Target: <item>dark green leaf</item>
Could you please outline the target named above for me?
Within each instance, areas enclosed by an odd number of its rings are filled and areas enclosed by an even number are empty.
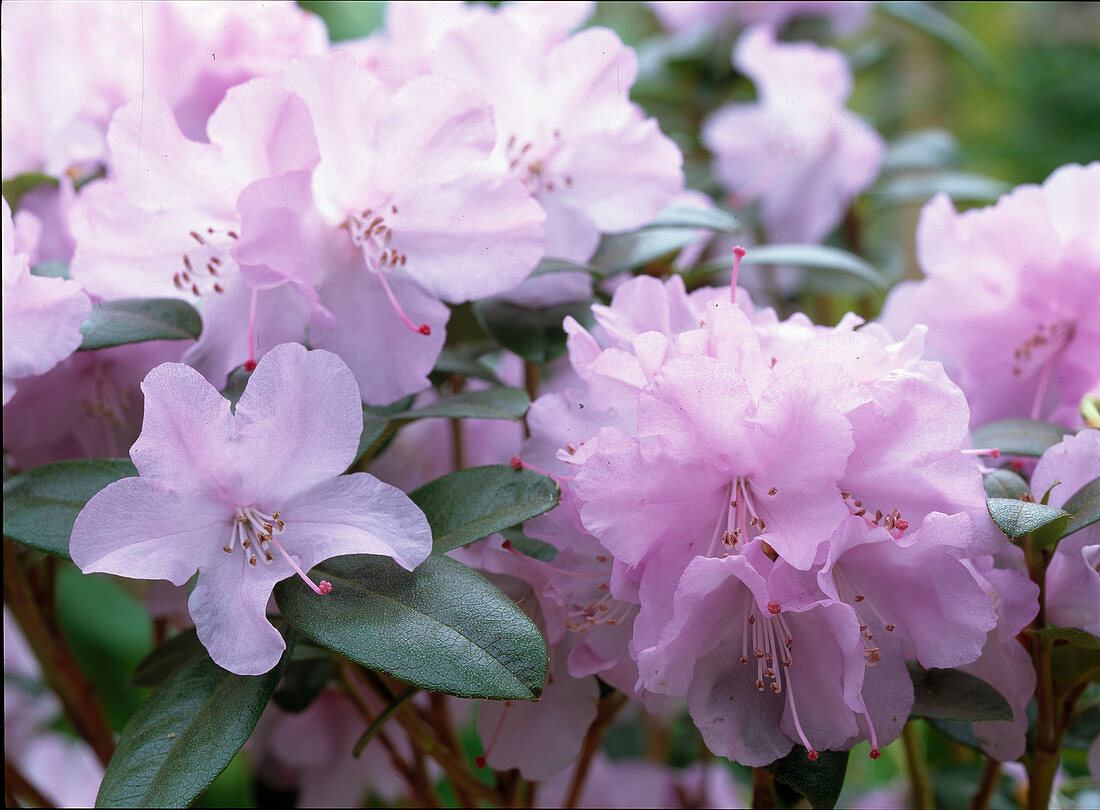
[[[1012,499],[1018,499],[1029,492],[1028,484],[1020,475],[1004,468],[994,470],[984,476],[983,482],[987,496],[991,498]]]
[[[1061,442],[1065,435],[1072,432],[1060,426],[1044,422],[1026,419],[1009,419],[989,423],[973,431],[972,437],[976,447],[983,448],[998,448],[1002,454],[1031,457],[1039,457],[1050,447]]]
[[[1033,534],[1033,540],[1037,547],[1043,547],[1057,541],[1069,520],[1069,515],[1063,511],[1043,504],[1003,498],[988,498],[987,503],[987,510],[994,521],[1010,540],[1017,541],[1029,534]]]
[[[220,668],[208,658],[204,658],[179,671],[156,690],[126,726],[102,782],[96,802],[96,807],[186,807],[207,788],[227,766],[250,735],[279,680],[287,657],[284,653],[282,662],[269,673],[259,676],[234,675]]]
[[[382,452],[396,433],[398,426],[389,421],[390,414],[408,410],[416,398],[411,395],[385,406],[363,406],[364,426],[355,460],[351,466],[355,467],[364,459],[373,459]]]
[[[486,365],[478,360],[471,357],[462,356],[449,348],[445,347],[441,352],[432,373],[455,374],[467,378],[471,377],[481,379],[496,385],[503,385],[495,372]]]
[[[292,660],[288,662],[283,678],[273,697],[276,704],[285,711],[298,713],[306,709],[321,693],[327,685],[332,674],[332,659],[327,657],[311,657],[300,660]]]
[[[67,279],[71,276],[68,262],[55,260],[40,263],[30,268],[30,272],[34,275],[41,277],[46,277]]]
[[[563,355],[566,350],[566,336],[561,324],[566,316],[571,316],[583,324],[591,324],[591,301],[574,302],[546,308],[528,308],[500,299],[486,299],[475,303],[472,308],[475,316],[484,331],[495,339],[505,348],[534,363],[544,363]]]
[[[926,3],[913,0],[894,0],[878,4],[877,8],[888,15],[925,33],[957,53],[984,79],[990,80],[996,73],[996,64],[987,48],[964,27],[947,15]]]
[[[745,230],[733,214],[718,208],[703,208],[687,206],[669,206],[659,213],[656,218],[645,228],[700,228],[720,233],[739,234]]]
[[[1076,644],[1055,644],[1052,653],[1052,668],[1055,696],[1058,698],[1081,683],[1089,682],[1100,683],[1100,649],[1083,647]]]
[[[23,544],[68,560],[69,539],[77,516],[90,498],[107,485],[122,478],[136,476],[137,472],[128,459],[83,459],[60,462],[31,469],[9,479],[3,485],[3,530],[5,535]]]
[[[206,656],[206,649],[199,640],[195,629],[191,628],[166,641],[154,650],[140,662],[134,672],[131,682],[133,686],[153,688],[180,669]]]
[[[907,662],[914,689],[914,702],[911,712],[911,716],[949,720],[961,720],[970,722],[1003,721],[1012,719],[1012,710],[1006,699],[993,687],[980,678],[957,669],[924,669],[914,662]]]
[[[133,343],[155,340],[197,339],[202,329],[201,319],[196,309],[186,302],[174,299],[126,299],[94,303],[90,314],[81,326],[83,340],[80,350],[92,350]]]
[[[1062,536],[1067,536],[1100,520],[1100,478],[1096,478],[1084,486],[1064,502],[1062,509],[1072,515]]]
[[[412,685],[465,697],[535,700],[541,693],[546,675],[548,657],[542,636],[527,616],[510,600],[477,573],[447,557],[433,555],[410,573],[385,556],[355,555],[331,559],[313,568],[313,578],[327,580],[334,586],[330,594],[320,598],[296,577],[278,583],[274,592],[282,614],[293,627],[317,643],[370,668],[384,672]]]
[[[645,229],[629,233],[605,235],[602,239],[598,250],[592,258],[592,264],[609,273],[638,269],[654,262],[674,257],[679,251],[699,240],[699,236],[690,229],[676,227]]]
[[[942,734],[952,741],[969,747],[977,751],[982,752],[981,743],[973,732],[973,724],[965,721],[946,720],[933,718],[925,718],[926,722]]]
[[[493,465],[457,471],[438,478],[410,493],[410,498],[423,510],[432,528],[434,553],[442,553],[520,523],[554,508],[560,499],[560,491],[556,483],[545,475],[528,470],[517,470],[505,465]]]
[[[805,797],[815,810],[822,808],[828,809],[834,807],[842,789],[849,755],[849,751],[820,751],[816,761],[811,761],[804,747],[796,745],[788,755],[766,766],[766,771]]]
[[[14,213],[18,209],[20,200],[24,194],[36,187],[45,185],[54,188],[59,186],[58,179],[40,172],[28,172],[15,176],[3,181],[0,191]]]
[[[423,407],[397,412],[389,416],[388,419],[405,422],[426,418],[464,418],[516,420],[522,418],[530,404],[530,400],[524,390],[508,387],[499,386],[485,389],[464,392],[444,398]]]
[[[1100,735],[1100,703],[1084,707],[1073,721],[1063,743],[1064,748],[1076,750],[1087,750]]]
[[[1027,631],[1044,638],[1066,641],[1075,646],[1085,649],[1100,650],[1100,638],[1080,629],[1069,627],[1057,627],[1049,626],[1041,629]]]
[[[973,203],[985,203],[995,201],[1012,189],[1010,184],[983,175],[954,171],[936,171],[938,172],[900,175],[883,180],[867,192],[868,199],[879,208],[912,205],[922,205],[940,193],[947,194],[952,200]]]

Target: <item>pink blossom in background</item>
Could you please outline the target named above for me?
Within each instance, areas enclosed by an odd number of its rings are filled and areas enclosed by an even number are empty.
[[[497,7],[448,0],[443,2],[435,0],[414,2],[398,0],[386,3],[384,28],[364,39],[339,44],[337,48],[353,53],[366,68],[395,89],[416,76],[430,72],[431,59],[442,38],[451,31],[469,24],[476,24],[498,16],[516,25],[529,34],[544,40],[547,46],[561,41],[590,17],[595,8],[595,3],[574,0],[506,2]]]
[[[61,710],[57,697],[44,685],[39,665],[18,626],[5,607],[3,617],[4,676],[4,728],[5,756],[38,791],[58,807],[92,807],[105,770],[86,742],[51,728],[50,724],[60,718]]]
[[[660,131],[657,122],[628,100],[638,70],[636,54],[608,29],[590,28],[552,45],[501,15],[456,29],[441,39],[431,61],[432,73],[477,86],[490,100],[497,128],[495,152],[547,212],[547,257],[584,262],[594,253],[600,234],[631,230],[649,222],[683,188],[682,157],[678,147]]]
[[[79,284],[71,280],[35,276],[31,274],[28,253],[16,252],[16,234],[10,208],[5,198],[3,202],[2,312],[3,346],[3,402],[5,406],[12,400],[20,380],[44,374],[74,352],[82,343],[81,324],[91,310],[91,301]]]
[[[1060,540],[1047,571],[1046,582],[1046,617],[1052,624],[1080,629],[1100,637],[1100,523],[1093,523]],[[1031,477],[1031,488],[1037,500],[1050,489],[1049,505],[1059,508],[1081,488],[1100,477],[1100,429],[1086,428],[1076,435],[1067,437],[1046,451],[1040,459]]]
[[[733,52],[734,66],[755,82],[758,99],[755,103],[733,103],[718,110],[705,124],[701,138],[715,157],[714,172],[738,207],[758,201],[765,233],[770,242],[818,243],[839,224],[852,200],[875,180],[885,153],[885,141],[867,123],[843,107],[852,90],[853,77],[843,54],[806,42],[789,43],[777,41],[773,29],[759,25],[742,34]]]
[[[1100,162],[1085,166],[1069,165],[1056,170],[1041,186],[1021,185],[992,206],[958,213],[944,194],[924,206],[917,232],[917,257],[926,277],[920,281],[905,281],[891,290],[879,320],[895,334],[902,334],[915,323],[928,324],[928,347],[967,396],[974,428],[998,419],[1018,417],[1051,420],[1070,427],[1080,424],[1079,402],[1086,393],[1100,391],[1100,365],[1096,360],[1100,346]]]
[[[746,26],[762,23],[778,29],[796,17],[822,17],[840,34],[853,34],[865,28],[872,17],[873,3],[862,0],[849,0],[845,2],[834,0],[699,0],[652,0],[647,4],[657,16],[663,27],[675,33],[686,33],[710,30],[724,31],[739,25]]]
[[[216,663],[237,674],[260,674],[276,665],[286,644],[265,617],[265,609],[275,583],[333,556],[354,553],[382,554],[411,570],[431,552],[431,534],[425,517],[404,494],[364,473],[341,477],[354,458],[363,423],[358,388],[344,362],[330,353],[288,344],[273,349],[260,361],[235,409],[193,369],[180,364],[163,364],[149,373],[142,385],[146,400],[142,433],[129,452],[140,476],[114,482],[92,498],[78,516],[69,547],[74,561],[85,573],[106,572],[138,579],[166,579],[181,586],[199,571],[188,605],[201,640]],[[312,585],[323,599],[326,587]]]
[[[16,395],[4,409],[3,442],[13,467],[21,469],[68,459],[104,457],[125,457],[141,429],[143,408],[139,383],[151,369],[161,363],[179,361],[192,342],[188,341],[153,341],[75,353],[47,373],[23,382]]]
[[[323,21],[289,2],[235,4],[215,2],[52,2],[4,5],[2,89],[4,179],[33,170],[59,176],[71,167],[94,165],[107,159],[106,131],[114,110],[144,95],[164,97],[187,138],[203,141],[207,120],[229,87],[256,76],[272,74],[296,56],[324,53],[328,43]]]
[[[92,183],[80,192],[71,220],[76,246],[70,272],[90,293],[106,300],[136,297],[176,297],[197,305],[203,318],[203,335],[184,358],[220,387],[229,371],[249,359],[250,289],[243,282],[232,250],[243,234],[237,199],[248,186],[266,177],[314,167],[318,158],[309,111],[298,97],[269,80],[260,79],[232,89],[209,122],[210,143],[200,143],[184,138],[165,103],[150,101],[130,103],[115,115],[108,135],[111,167],[107,180]],[[279,307],[284,317],[275,328],[259,331],[261,353],[281,341],[301,339],[286,323],[290,305]]]

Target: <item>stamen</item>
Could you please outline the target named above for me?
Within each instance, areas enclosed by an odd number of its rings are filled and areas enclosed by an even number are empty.
[[[427,323],[423,323],[418,326],[414,324],[404,311],[398,302],[388,282],[384,271],[379,271],[377,275],[392,306],[404,324],[411,330],[425,336],[431,335],[431,328]]]
[[[277,540],[272,537],[271,542],[301,578],[313,591],[319,595],[326,595],[332,591],[332,584],[322,579],[319,584],[315,584],[310,580],[308,576],[283,548]]]
[[[514,455],[509,462],[509,466],[516,470],[525,469],[540,473],[557,481],[574,481],[575,477],[557,475],[523,461],[519,455]]]
[[[1001,452],[999,448],[995,447],[991,448],[971,449],[962,450],[961,452],[966,455],[989,456],[995,459],[999,458]]]
[[[256,369],[255,351],[256,347],[255,338],[255,327],[257,318],[258,304],[258,297],[259,291],[254,289],[252,292],[249,323],[247,336],[248,348],[248,359],[244,365],[246,370],[250,372]]]

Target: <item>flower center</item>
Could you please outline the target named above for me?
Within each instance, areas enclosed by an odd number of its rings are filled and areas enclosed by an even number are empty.
[[[116,369],[113,362],[94,362],[80,383],[79,400],[81,408],[89,418],[102,420],[108,424],[101,424],[101,430],[107,442],[108,450],[113,457],[121,455],[118,444],[121,432],[126,426],[130,414],[132,397],[129,386]]]
[[[431,334],[431,327],[425,323],[418,325],[413,323],[398,302],[389,284],[384,271],[396,267],[404,267],[407,261],[407,256],[391,246],[393,230],[386,222],[386,216],[395,217],[399,214],[397,206],[390,204],[388,213],[378,213],[371,209],[365,209],[357,215],[350,215],[345,223],[353,244],[362,251],[366,265],[370,271],[376,273],[391,304],[402,321],[410,330],[426,336]]]
[[[197,298],[210,293],[220,294],[225,291],[227,265],[225,258],[234,241],[240,237],[234,230],[221,231],[213,227],[208,227],[202,230],[191,230],[188,235],[196,242],[196,247],[182,253],[181,257],[183,269],[173,274],[173,284],[179,290],[189,292]]]
[[[874,635],[869,626],[873,623],[875,627],[882,627],[888,632],[895,631],[895,624],[887,621],[872,601],[854,587],[840,566],[834,566],[833,575],[840,600],[850,605],[853,609],[859,622],[861,637],[864,648],[864,656],[868,665],[873,666],[880,661],[880,650],[874,642]]]
[[[727,489],[725,501],[730,505],[721,511],[713,533],[707,556],[718,556],[719,548],[726,548],[725,554],[730,554],[743,548],[754,538],[766,530],[766,524],[758,512],[756,498],[776,496],[779,489],[773,486],[765,487],[754,485],[749,476],[739,476],[733,480]]]
[[[887,513],[877,509],[872,516],[864,506],[861,500],[855,499],[849,491],[841,491],[840,495],[853,516],[860,517],[870,526],[882,527],[892,532],[897,531],[895,538],[900,537],[903,532],[909,528],[909,522],[902,517],[899,510],[894,509]]]
[[[1053,321],[1040,323],[1033,334],[1014,349],[1013,356],[1013,376],[1021,378],[1039,372],[1040,376],[1036,384],[1036,393],[1030,418],[1038,419],[1041,413],[1047,390],[1055,367],[1064,350],[1074,338],[1076,323],[1072,318]]]
[[[510,136],[505,149],[510,171],[520,178],[531,194],[536,196],[543,192],[551,192],[560,187],[570,188],[574,181],[568,173],[555,178],[547,169],[547,162],[555,156],[562,146],[562,136],[560,130],[554,130],[551,145],[545,149],[537,149],[532,141],[520,142],[515,134]]]
[[[233,515],[232,533],[229,542],[221,550],[230,555],[238,544],[247,557],[249,566],[255,567],[261,558],[266,566],[276,561],[272,549],[278,552],[315,593],[322,595],[330,593],[333,585],[323,579],[319,585],[314,583],[291,557],[275,537],[276,532],[281,533],[286,526],[277,509],[269,515],[252,506],[238,508]]]

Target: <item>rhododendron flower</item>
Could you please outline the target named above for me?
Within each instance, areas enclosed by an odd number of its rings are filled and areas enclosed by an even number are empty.
[[[151,371],[142,386],[146,399],[142,433],[129,452],[140,477],[121,479],[95,495],[77,517],[70,544],[71,557],[85,573],[106,572],[134,578],[166,579],[179,586],[199,572],[188,603],[199,637],[216,663],[237,674],[260,674],[276,666],[286,643],[265,617],[265,609],[275,583],[333,556],[356,553],[388,555],[410,570],[431,552],[431,534],[425,518],[404,494],[364,473],[340,476],[354,458],[363,424],[358,388],[344,362],[330,353],[284,343],[261,359],[233,413],[228,402],[190,366],[166,363]],[[332,586],[310,584],[322,596]]]
[[[77,245],[70,272],[91,293],[105,299],[136,297],[178,297],[197,305],[204,321],[202,336],[183,359],[220,385],[230,370],[249,359],[251,290],[243,283],[232,248],[241,237],[241,217],[236,207],[244,189],[262,178],[314,167],[318,158],[310,115],[301,100],[269,79],[259,79],[231,90],[208,123],[209,144],[185,139],[165,104],[150,99],[128,105],[116,114],[108,134],[111,168],[107,180],[89,185],[80,194],[71,219]],[[262,350],[302,336],[274,319],[258,336]],[[274,305],[286,316],[294,307],[269,297],[261,302],[265,308]]]
[[[497,126],[496,153],[547,212],[548,257],[584,262],[594,254],[600,233],[628,231],[648,223],[683,188],[682,157],[677,145],[661,133],[657,122],[628,100],[638,69],[636,54],[609,29],[590,28],[548,48],[544,39],[499,16],[457,29],[442,38],[432,60],[432,73],[466,82],[482,90],[490,101]]]
[[[455,29],[499,16],[516,25],[530,35],[543,39],[548,46],[564,39],[593,14],[596,3],[570,0],[506,2],[495,8],[452,0],[442,1],[422,1],[397,0],[386,3],[384,28],[366,39],[338,44],[339,48],[353,53],[365,67],[395,89],[412,78],[429,72],[432,55],[445,35]]]
[[[43,171],[57,177],[73,166],[89,168],[108,158],[105,137],[114,110],[146,94],[164,98],[187,138],[203,140],[207,119],[230,87],[254,77],[272,74],[296,56],[323,53],[328,43],[323,21],[292,3],[154,2],[68,2],[4,6],[2,89],[4,179],[26,171]]]
[[[65,279],[41,277],[31,275],[27,253],[16,252],[16,240],[11,210],[5,198],[3,202],[2,251],[3,404],[7,405],[15,394],[18,380],[45,373],[78,348],[82,341],[81,324],[91,311],[91,302],[78,283]]]
[[[74,353],[47,373],[21,383],[18,392],[4,410],[3,442],[14,466],[21,469],[67,459],[93,457],[124,457],[140,432],[142,420],[142,399],[139,387],[141,381],[152,368],[162,363],[178,361],[190,345],[190,341],[152,341]]]
[[[1047,619],[1055,625],[1078,628],[1100,637],[1100,523],[1093,523],[1061,540],[1047,570],[1045,595]],[[1087,428],[1076,435],[1067,437],[1046,451],[1040,459],[1031,477],[1031,489],[1039,498],[1050,489],[1049,505],[1059,508],[1082,487],[1100,477],[1100,430]]]
[[[824,17],[838,33],[853,33],[865,27],[870,20],[873,4],[864,0],[853,0],[849,2],[838,2],[827,0],[768,0],[764,2],[739,0],[675,0],[671,1],[651,0],[646,4],[655,12],[664,28],[677,33],[698,31],[704,29],[722,31],[734,26],[761,23],[780,28],[792,19],[799,17]]]
[[[885,153],[885,142],[870,126],[844,108],[854,80],[842,54],[807,42],[778,43],[772,30],[762,26],[746,31],[734,50],[734,65],[756,83],[759,100],[753,104],[731,104],[717,111],[705,125],[702,138],[715,157],[715,174],[741,205],[760,200],[761,217],[768,240],[779,242],[820,242],[840,222],[852,199],[875,180]]]
[[[926,278],[901,283],[888,295],[880,321],[898,336],[917,323],[928,324],[928,347],[967,396],[974,428],[1001,418],[1022,417],[1049,419],[1071,426],[1081,423],[1077,405],[1084,394],[1100,390],[1100,365],[1095,361],[1100,339],[1100,162],[1086,166],[1070,165],[1056,170],[1041,186],[1021,185],[990,207],[958,213],[944,194],[924,206],[917,232],[917,256]]]

